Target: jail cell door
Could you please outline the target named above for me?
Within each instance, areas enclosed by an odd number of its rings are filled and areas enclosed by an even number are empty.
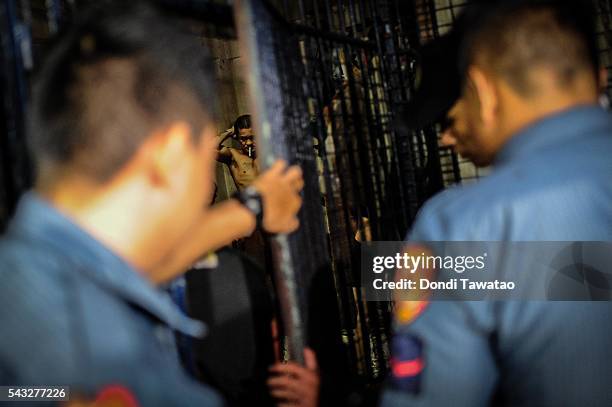
[[[329,305],[329,312],[337,311],[339,330],[327,335],[338,335],[354,380],[370,383],[383,378],[388,367],[388,347],[389,303],[368,303],[364,298],[360,282],[360,249],[370,240],[402,240],[416,210],[414,204],[415,174],[410,170],[411,159],[400,152],[401,141],[394,130],[393,117],[394,104],[390,94],[385,43],[391,42],[391,26],[388,14],[380,15],[381,3],[370,0],[338,0],[286,2],[276,7],[266,0],[242,0],[235,3],[236,20],[242,56],[247,58],[247,79],[258,138],[258,153],[263,167],[269,167],[277,157],[302,166],[305,180],[304,206],[300,216],[301,228],[296,234],[274,237],[275,278],[288,342],[288,356],[299,360],[306,336],[325,313],[316,308],[324,296],[312,297],[320,290],[314,285],[324,274],[332,279],[334,304]]]
[[[262,2],[254,0],[240,0],[235,6],[241,54],[246,60],[246,75],[257,140],[258,155],[262,169],[268,169],[279,157],[291,164],[300,164],[304,173],[305,185],[303,194],[304,206],[300,213],[300,230],[290,235],[277,235],[270,238],[274,268],[274,280],[281,312],[283,330],[287,339],[285,349],[287,359],[303,362],[303,349],[305,345],[308,299],[311,280],[317,270],[329,268],[329,260],[316,167],[313,141],[310,135],[307,109],[301,88],[299,49],[294,37],[282,25],[282,20],[272,15],[272,10]]]

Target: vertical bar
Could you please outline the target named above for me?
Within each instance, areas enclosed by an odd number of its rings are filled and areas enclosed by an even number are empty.
[[[0,76],[2,91],[0,96],[3,100],[2,123],[3,128],[1,153],[3,184],[4,189],[3,204],[7,212],[4,216],[9,216],[15,208],[19,195],[31,184],[31,176],[25,139],[26,125],[24,117],[27,100],[27,77],[26,70],[33,67],[29,27],[18,19],[18,12],[16,0],[6,0],[0,3],[0,31]],[[27,7],[23,10],[23,14],[27,17],[30,12],[29,3],[25,2]]]
[[[359,190],[355,177],[359,175],[351,173],[350,169],[356,169],[353,154],[348,148],[349,135],[346,123],[348,123],[347,116],[348,111],[344,83],[339,90],[341,115],[344,120],[343,127],[343,134],[339,135],[335,127],[337,123],[332,101],[330,116],[332,136],[334,141],[337,170],[342,178],[339,182],[341,195],[343,203],[355,202],[355,192]],[[335,208],[341,212],[337,218],[342,225],[337,225],[346,235],[346,242],[349,246],[345,250],[344,256],[339,260],[346,263],[340,263],[340,267],[344,268],[344,280],[339,288],[345,296],[346,308],[350,321],[357,322],[358,314],[357,305],[350,284],[353,280],[352,273],[353,262],[352,261],[350,244],[353,238],[350,226],[350,216],[347,208],[344,206]],[[364,367],[359,355],[363,354],[356,324],[346,327],[351,329],[346,332],[347,340],[350,344],[351,354],[358,375],[363,373]],[[325,1],[330,31],[335,28],[332,11],[329,0]],[[338,23],[340,32],[344,31],[342,25],[340,5],[337,5]],[[336,205],[336,198],[333,193],[328,201],[328,205]]]
[[[338,307],[340,316],[341,334],[347,338],[341,342],[347,345],[347,358],[350,366],[356,366],[357,355],[353,335],[348,333],[353,331],[351,322],[354,318],[352,307],[348,291],[348,282],[346,269],[350,268],[350,252],[350,248],[344,245],[350,237],[346,228],[347,224],[346,213],[336,206],[336,194],[340,194],[341,201],[347,202],[348,196],[347,184],[351,183],[348,179],[340,179],[338,172],[341,152],[337,146],[340,146],[337,133],[333,127],[335,119],[330,105],[330,111],[332,127],[330,135],[334,145],[334,153],[327,151],[326,143],[328,135],[327,123],[319,124],[320,131],[324,136],[321,141],[320,146],[323,158],[323,166],[327,204],[327,215],[329,219],[330,236],[336,236],[338,230],[348,234],[334,243],[331,248],[334,282],[337,294]],[[334,89],[331,83],[331,75],[332,61],[328,58],[331,53],[329,43],[317,37],[316,42],[320,55],[318,71],[323,86],[329,90]],[[313,86],[317,90],[316,97],[323,104],[332,100],[331,92],[327,95],[320,86]],[[324,11],[331,27],[331,19],[330,8],[326,7]],[[334,158],[334,168],[330,167],[330,158]],[[329,6],[328,1],[325,6]]]
[[[264,93],[263,82],[267,80],[274,80],[274,75],[278,78],[279,73],[273,61],[266,60],[274,66],[265,66],[262,60],[265,54],[262,45],[269,47],[268,51],[273,48],[272,38],[258,31],[258,27],[264,29],[272,29],[267,27],[262,3],[257,0],[237,0],[234,7],[241,53],[245,58],[246,76],[249,93],[250,104],[253,114],[262,169],[269,168],[277,158],[288,158],[287,147],[272,143],[272,129],[282,128],[282,117],[278,117],[279,112],[272,112],[269,105],[280,109],[282,105],[271,103],[269,99],[276,97],[276,103],[280,95],[272,95]],[[303,352],[305,341],[303,324],[296,284],[297,278],[294,267],[288,236],[284,235],[276,235],[271,239],[274,269],[274,276],[281,306],[281,315],[287,338],[288,358],[304,364]],[[267,71],[270,67],[274,72]]]
[[[416,208],[407,209],[404,203],[408,200],[408,196],[411,189],[416,195],[416,180],[414,175],[413,160],[413,144],[409,137],[404,137],[405,151],[401,154],[398,146],[402,141],[397,131],[394,131],[394,137],[392,137],[391,146],[394,157],[395,170],[398,175],[398,182],[402,185],[399,189],[399,197],[401,213],[404,214],[404,220],[401,227],[406,230],[416,213]],[[376,6],[371,0],[366,3],[368,5],[373,17],[375,40],[380,58],[380,64],[381,76],[386,79],[383,88],[388,95],[389,103],[397,103],[407,101],[409,88],[407,84],[403,82],[401,74],[401,67],[398,60],[395,67],[399,80],[400,95],[399,100],[393,97],[391,93],[392,89],[384,89],[389,86],[388,82],[391,78],[392,65],[388,60],[388,53],[381,37],[381,29],[384,28],[379,26],[379,16]],[[397,47],[390,51],[397,53]],[[408,183],[412,188],[407,187]],[[393,54],[389,57],[393,58]]]
[[[60,24],[62,17],[62,11],[61,7],[60,0],[46,0],[47,16],[49,31],[52,35],[58,32]]]

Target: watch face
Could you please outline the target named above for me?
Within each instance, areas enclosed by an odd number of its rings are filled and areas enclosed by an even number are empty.
[[[252,197],[247,200],[246,205],[251,211],[257,214],[261,213],[261,206],[258,200],[258,199]]]

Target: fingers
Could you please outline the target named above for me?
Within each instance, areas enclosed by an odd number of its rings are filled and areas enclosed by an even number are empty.
[[[270,367],[269,369],[273,374],[284,375],[293,375],[299,377],[303,375],[304,368],[294,363],[290,362],[288,363],[278,363]]]
[[[305,364],[307,368],[313,371],[317,371],[318,369],[318,365],[317,363],[316,356],[313,350],[309,348],[305,348],[304,350],[304,354]]]
[[[262,196],[264,205],[264,221],[263,225],[265,230],[270,233],[291,233],[299,229],[300,223],[297,215],[302,205],[302,199],[300,192],[304,187],[304,182],[302,170],[297,166],[288,166],[287,162],[283,160],[276,160],[274,164],[257,179],[254,181],[253,185],[259,192]]]
[[[283,179],[292,185],[303,185],[303,174],[301,169],[299,166],[295,165],[289,167],[285,160],[280,159],[275,161],[273,165],[269,168],[268,172],[275,175],[282,174]]]
[[[280,159],[275,161],[273,165],[268,169],[268,173],[271,174],[277,175],[283,173],[287,166],[287,162],[284,160]]]
[[[286,229],[288,231],[285,233],[291,233],[295,231],[299,228],[300,224],[299,219],[296,217],[292,219]]]
[[[299,166],[295,165],[288,167],[286,160],[278,159],[273,164],[266,172],[270,176],[281,176],[282,181],[286,182],[295,187],[296,190],[301,190],[303,186],[303,174],[301,169]]]
[[[318,377],[315,371],[309,369],[295,363],[289,363],[283,364],[277,364],[271,367],[270,371],[274,374],[280,375],[279,376],[269,380],[282,379],[290,381],[312,382],[312,383],[316,382]]]
[[[298,398],[293,392],[285,390],[270,390],[270,395],[275,399],[279,400],[283,400],[285,405],[295,405],[298,400]]]
[[[305,185],[304,180],[302,176],[301,176],[298,178],[293,180],[290,184],[293,190],[297,193],[301,192]],[[301,169],[300,172],[301,174]]]
[[[268,379],[267,384],[271,389],[271,393],[284,393],[278,396],[280,398],[293,399],[287,395],[295,395],[301,392],[303,387],[300,381],[294,379],[288,376],[279,376]]]
[[[304,184],[303,175],[301,168],[297,166],[292,166],[284,173],[284,180],[289,183],[289,184],[295,191],[299,191],[303,188]]]
[[[316,407],[318,403],[319,385],[319,377],[317,372],[291,362],[286,364],[277,364],[271,367],[270,371],[277,374],[268,379],[267,383],[271,396],[278,402],[277,406],[285,406]],[[313,361],[311,359],[311,367]]]
[[[441,145],[445,147],[452,147],[456,145],[457,144],[457,140],[456,139],[450,130],[447,130],[442,133],[440,141]]]

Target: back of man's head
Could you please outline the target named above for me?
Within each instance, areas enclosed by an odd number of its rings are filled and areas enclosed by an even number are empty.
[[[125,165],[149,136],[179,120],[190,125],[193,137],[199,137],[202,129],[214,114],[214,87],[212,67],[205,49],[199,43],[195,35],[182,32],[158,14],[154,8],[140,1],[114,1],[98,1],[95,6],[83,12],[72,26],[57,38],[35,83],[29,139],[30,148],[39,173],[39,183],[56,182],[65,171],[79,174],[99,183],[107,181]]]
[[[579,75],[592,74],[592,78],[596,81],[599,62],[595,31],[594,10],[590,1],[584,0],[493,0],[484,2],[466,12],[467,34],[463,42],[460,63],[460,70],[465,79],[469,65],[476,65],[503,79],[521,96],[528,97],[539,91],[538,82],[531,77],[531,73],[540,68],[546,69],[554,75],[555,84],[562,89],[571,89]]]

